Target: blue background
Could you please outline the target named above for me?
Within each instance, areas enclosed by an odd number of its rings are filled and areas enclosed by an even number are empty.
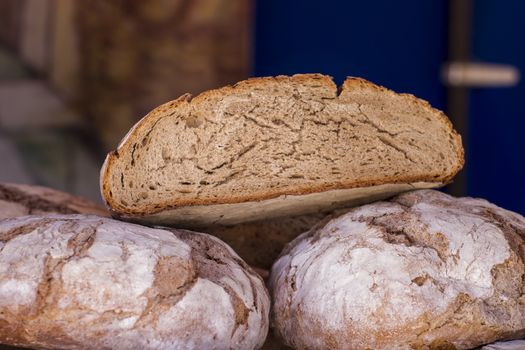
[[[255,41],[253,56],[253,76],[319,72],[333,76],[339,85],[346,76],[360,76],[399,92],[408,92],[427,100],[436,108],[446,109],[446,88],[440,81],[440,70],[447,57],[447,39],[448,13],[447,2],[442,0],[364,1],[318,1],[260,0],[256,2]],[[523,104],[525,97],[525,84],[521,82],[517,87],[475,89],[471,91],[469,121],[469,142],[466,163],[467,184],[466,189],[468,195],[485,198],[501,206],[525,214],[525,184],[521,181],[525,176],[525,115]],[[513,64],[525,73],[525,22],[523,18],[525,2],[518,0],[499,1],[474,0],[472,49],[474,59],[482,61]]]

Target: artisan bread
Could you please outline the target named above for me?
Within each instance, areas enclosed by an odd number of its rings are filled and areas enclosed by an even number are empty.
[[[268,327],[269,297],[262,280],[223,242],[209,235],[180,230],[169,231],[144,227],[94,216],[76,215],[50,215],[46,216],[30,216],[0,221],[0,343],[29,347],[55,349],[257,349],[263,344]]]
[[[109,154],[101,171],[101,192],[107,204],[116,216],[135,221],[193,227],[214,224],[226,225],[274,217],[299,215],[385,198],[410,189],[437,187],[450,181],[463,165],[463,150],[460,138],[444,114],[412,95],[398,94],[359,78],[348,78],[339,91],[330,77],[317,74],[306,74],[289,77],[256,78],[240,82],[233,86],[205,92],[192,99],[190,95],[185,95],[154,110],[134,126],[115,151]]]
[[[49,188],[40,186],[8,183],[0,183],[0,219],[10,218],[32,214],[56,213],[59,214],[90,214],[102,216],[109,216],[109,212],[105,208],[86,199]]]
[[[306,215],[260,220],[232,225],[212,225],[202,228],[202,231],[213,235],[219,238],[232,247],[237,254],[252,267],[269,270],[282,251],[286,244],[322,221],[336,216],[347,211],[349,209],[340,209],[331,211],[323,211]]]
[[[270,291],[273,299],[272,318],[276,330],[286,343],[296,349],[469,349],[498,340],[525,337],[525,218],[500,208],[484,200],[468,198],[455,198],[437,191],[423,190],[400,195],[388,202],[378,202],[353,209],[343,215],[300,236],[289,245],[273,266],[270,278]]]

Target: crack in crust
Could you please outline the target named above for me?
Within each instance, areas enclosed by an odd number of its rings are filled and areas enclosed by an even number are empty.
[[[98,227],[102,225],[102,221],[94,226],[81,228],[78,232],[67,241],[67,248],[71,250],[71,253],[61,258],[53,258],[48,251],[44,264],[43,275],[37,289],[37,296],[35,304],[35,312],[32,319],[42,316],[51,308],[55,308],[63,291],[61,278],[63,266],[73,259],[79,259],[85,256],[90,247],[93,245]],[[58,228],[59,232],[66,234],[77,231],[78,227],[78,223],[74,221],[67,221]],[[48,223],[53,222],[49,219]],[[41,225],[42,229],[46,226]]]
[[[259,309],[258,298],[258,289],[253,283],[253,277],[258,276],[245,262],[238,258],[234,257],[234,261],[242,267],[242,272],[250,282],[251,287],[253,293],[252,296],[253,303],[248,306],[232,287],[222,280],[220,270],[227,271],[233,267],[229,261],[232,257],[231,252],[228,251],[225,246],[218,245],[205,236],[197,235],[190,231],[185,231],[177,230],[176,235],[193,248],[191,255],[192,261],[198,275],[211,281],[221,286],[228,294],[234,309],[235,317],[235,326],[232,332],[232,336],[238,330],[239,326],[247,325],[249,313]]]

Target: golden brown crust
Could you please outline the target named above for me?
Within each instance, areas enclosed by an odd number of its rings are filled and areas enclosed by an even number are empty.
[[[461,137],[453,128],[451,123],[445,115],[440,111],[431,107],[427,102],[409,94],[398,94],[384,87],[372,83],[364,79],[351,77],[347,78],[343,84],[340,94],[344,93],[356,88],[363,89],[371,89],[381,93],[386,93],[401,96],[406,99],[408,103],[414,103],[430,110],[440,118],[448,128],[456,145],[457,164],[453,171],[448,174],[431,174],[427,177],[402,175],[393,177],[378,176],[377,179],[362,181],[334,182],[328,185],[311,185],[297,186],[294,190],[265,189],[265,192],[252,195],[244,193],[232,193],[229,197],[213,198],[178,198],[153,205],[144,205],[140,208],[134,208],[120,204],[110,195],[109,172],[120,153],[128,153],[134,141],[133,137],[141,134],[142,129],[148,129],[160,119],[166,117],[165,113],[178,107],[184,103],[195,103],[213,96],[222,96],[245,90],[259,89],[268,83],[292,80],[297,83],[320,84],[329,89],[337,89],[331,77],[320,74],[297,74],[292,76],[284,76],[253,78],[242,81],[234,85],[204,92],[191,99],[189,94],[184,95],[175,100],[159,106],[142,119],[126,136],[116,151],[109,153],[107,157],[101,172],[101,188],[102,196],[112,212],[118,215],[144,216],[183,206],[202,206],[222,203],[227,204],[247,202],[255,202],[274,198],[284,195],[302,195],[332,190],[374,186],[378,185],[420,182],[435,182],[437,186],[450,182],[457,172],[464,166],[464,153],[461,143]]]

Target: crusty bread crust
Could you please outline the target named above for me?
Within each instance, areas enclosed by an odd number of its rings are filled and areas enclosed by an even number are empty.
[[[177,99],[160,106],[151,112],[135,125],[126,136],[116,150],[108,154],[101,170],[100,185],[102,195],[108,207],[118,216],[145,216],[184,206],[204,206],[214,204],[230,204],[266,200],[285,195],[302,195],[332,190],[366,187],[388,184],[397,184],[421,182],[435,183],[436,187],[449,182],[458,171],[464,166],[464,153],[461,143],[461,137],[453,128],[447,117],[441,112],[431,107],[428,103],[409,94],[397,94],[390,90],[367,81],[363,79],[350,77],[346,79],[339,94],[339,99],[352,99],[351,94],[355,92],[364,92],[375,94],[380,98],[382,94],[402,96],[407,104],[417,105],[427,110],[441,121],[448,131],[452,143],[456,144],[455,151],[454,167],[451,172],[424,177],[405,174],[360,181],[340,182],[335,182],[328,184],[310,184],[306,186],[299,185],[285,191],[278,189],[267,188],[262,192],[252,195],[241,191],[218,198],[202,198],[190,197],[178,198],[174,196],[169,200],[158,202],[153,205],[145,204],[133,207],[123,205],[113,198],[109,179],[111,170],[115,168],[121,154],[132,152],[132,145],[138,141],[138,137],[151,130],[161,119],[174,114],[176,110],[186,104],[197,104],[211,97],[224,96],[245,91],[264,88],[268,83],[283,82],[291,80],[295,83],[316,84],[321,85],[329,89],[335,89],[335,85],[330,77],[318,74],[299,74],[291,77],[285,76],[269,77],[248,79],[233,85],[205,92],[193,98],[188,94],[184,95]]]
[[[102,206],[92,202],[84,198],[46,187],[34,185],[7,183],[0,183],[0,219],[10,218],[27,215],[34,214],[54,213],[61,214],[89,214],[108,217],[111,214]]]
[[[440,187],[442,183],[418,182],[413,183],[387,184],[382,185],[341,189],[295,195],[283,195],[278,197],[256,201],[175,207],[166,209],[156,213],[140,215],[127,215],[116,212],[112,213],[124,220],[145,224],[172,225],[188,228],[200,228],[206,225],[231,225],[265,219],[271,217],[287,217],[293,215],[301,215],[318,212],[322,210],[332,210],[346,206],[350,207],[374,201],[388,198],[396,194],[412,190]]]

